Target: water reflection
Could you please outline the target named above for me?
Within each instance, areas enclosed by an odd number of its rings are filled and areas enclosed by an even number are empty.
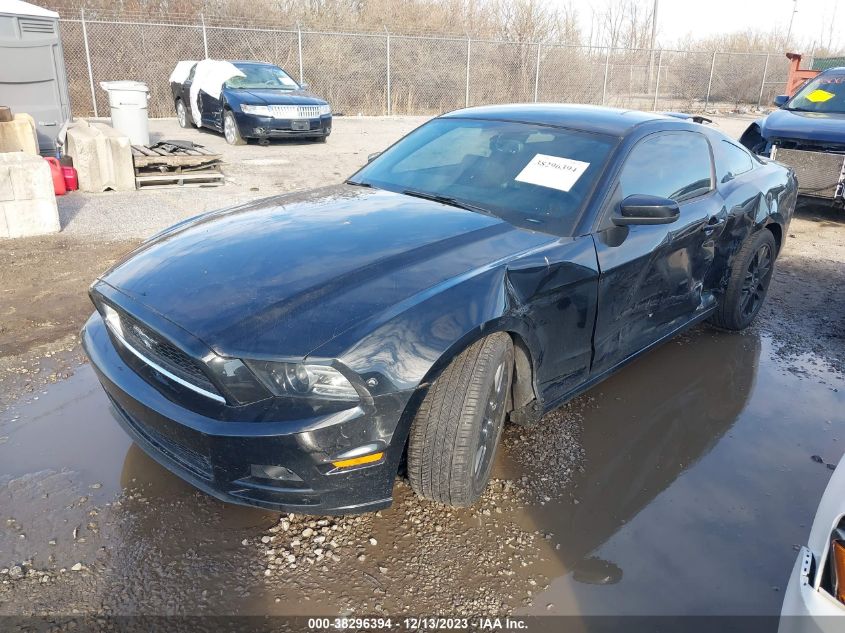
[[[776,357],[770,340],[754,332],[740,335],[701,328],[650,353],[586,394],[580,405],[585,466],[561,500],[529,511],[534,528],[554,534],[543,572],[552,585],[534,601],[536,612],[573,614],[776,614],[794,558],[793,544],[803,542],[829,474],[809,458],[814,453],[841,452],[836,440],[845,428],[842,393],[829,385],[840,380],[821,369],[811,357],[798,371],[792,371]]]
[[[579,502],[555,523],[562,546],[562,557],[567,566],[583,558],[613,534],[619,526],[631,520],[682,473],[709,451],[738,418],[748,402],[759,363],[761,344],[758,335],[736,336],[704,331],[695,335],[692,341],[673,342],[639,360],[589,393],[597,402],[584,412],[581,440],[586,456],[585,468],[575,478],[575,494]]]

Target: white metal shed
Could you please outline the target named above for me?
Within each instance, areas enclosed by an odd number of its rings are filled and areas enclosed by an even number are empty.
[[[64,60],[59,31],[59,14],[20,0],[0,0],[0,105],[10,106],[14,112],[26,112],[35,119],[40,150],[42,154],[51,155],[55,153],[55,140],[60,129],[70,116],[70,106]]]

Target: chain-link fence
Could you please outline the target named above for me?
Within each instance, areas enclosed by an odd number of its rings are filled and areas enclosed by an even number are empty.
[[[349,115],[434,114],[469,105],[535,101],[588,103],[649,110],[731,110],[769,105],[774,95],[783,92],[789,62],[782,54],[630,49],[474,39],[470,37],[324,32],[295,28],[290,29],[129,21],[86,20],[83,13],[78,19],[62,19],[61,32],[73,111],[76,116],[106,115],[105,94],[98,88],[99,81],[125,79],[144,81],[150,86],[150,116],[172,116],[174,110],[167,78],[179,59],[253,59],[276,63],[330,102],[335,112]]]

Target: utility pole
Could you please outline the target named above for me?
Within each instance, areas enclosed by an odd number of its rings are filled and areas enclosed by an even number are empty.
[[[654,0],[652,16],[652,24],[650,42],[649,74],[649,90],[653,79],[654,58],[655,52],[657,24],[657,20],[659,4],[659,0]]]
[[[798,0],[793,0],[793,10],[791,15],[787,34],[786,39],[784,44],[784,48],[788,50],[793,26],[794,18],[798,10],[797,4]]]
[[[659,0],[654,0],[652,19],[651,39],[650,48],[654,51],[656,40],[657,22],[658,16]]]

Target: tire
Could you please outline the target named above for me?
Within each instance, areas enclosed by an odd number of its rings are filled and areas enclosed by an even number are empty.
[[[753,321],[764,302],[774,269],[776,250],[775,238],[769,230],[763,229],[751,235],[746,239],[734,259],[726,291],[711,321],[717,326],[725,329],[737,331],[747,328]]]
[[[178,99],[175,105],[177,118],[180,128],[187,129],[192,127],[192,123],[190,119],[190,114],[181,99]]]
[[[504,333],[496,333],[473,344],[453,360],[429,388],[412,423],[407,454],[407,468],[411,487],[422,497],[453,506],[469,506],[478,500],[487,485],[510,401],[509,397],[513,373],[514,351],[510,336]]]
[[[224,137],[228,144],[233,145],[246,145],[246,140],[242,137],[233,113],[229,110],[224,112]]]

